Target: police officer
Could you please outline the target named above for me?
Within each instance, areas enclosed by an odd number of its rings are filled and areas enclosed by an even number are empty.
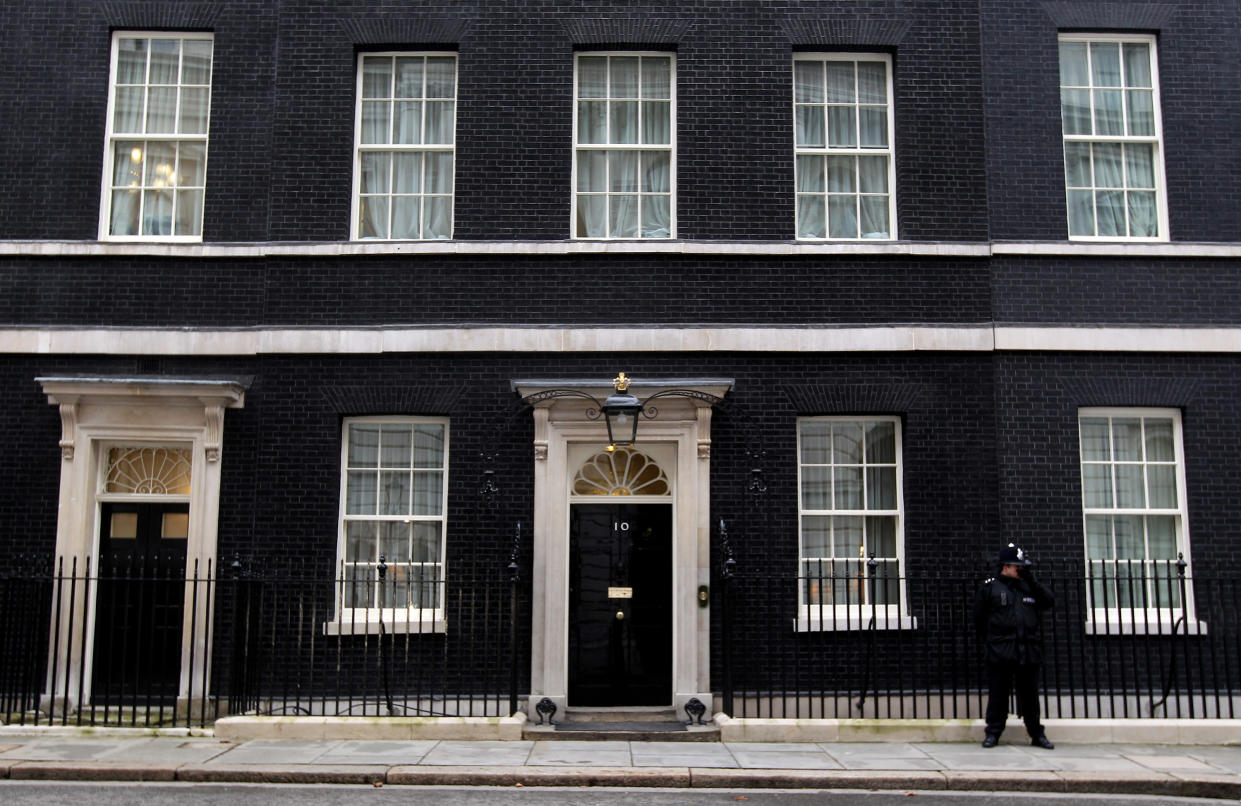
[[[1009,693],[1015,687],[1020,711],[1033,746],[1051,750],[1055,746],[1046,737],[1040,719],[1038,680],[1042,658],[1041,613],[1053,606],[1054,598],[1050,591],[1036,580],[1031,570],[1032,564],[1020,548],[1010,543],[999,551],[1000,574],[984,582],[978,592],[975,604],[975,622],[981,646],[985,649],[989,696],[986,712],[986,734],[982,746],[988,748],[996,746],[1007,721]]]

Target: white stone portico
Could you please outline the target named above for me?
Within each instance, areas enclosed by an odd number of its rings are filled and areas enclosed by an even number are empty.
[[[113,446],[157,446],[190,450],[190,487],[187,499],[189,514],[186,573],[202,578],[215,574],[224,410],[243,407],[247,380],[231,378],[156,378],[105,376],[36,377],[50,403],[59,407],[61,422],[61,472],[55,557],[66,575],[84,576],[99,565],[100,496],[108,449]],[[59,656],[60,677],[57,692],[82,692],[82,704],[90,702],[94,623],[86,614],[94,612],[93,602],[82,601],[60,610],[60,623],[51,625],[53,635],[62,639],[50,642],[50,652]],[[192,681],[209,680],[210,604],[207,599],[211,585],[188,585],[182,633],[180,684],[181,699],[189,696]],[[85,641],[70,641],[68,636],[85,634]],[[80,703],[63,703],[70,708]]]
[[[657,416],[641,419],[636,448],[654,457],[672,482],[673,525],[672,568],[672,703],[679,710],[692,698],[698,698],[712,712],[709,659],[709,608],[699,607],[698,588],[710,583],[710,492],[711,398],[721,399],[732,387],[732,379],[632,380],[628,390],[642,401],[659,392],[675,389],[703,393],[709,398],[672,396],[656,398]],[[534,534],[532,578],[532,625],[530,717],[539,718],[534,706],[545,697],[554,702],[562,715],[568,706],[569,529],[572,480],[580,463],[608,444],[604,420],[587,417],[593,404],[581,397],[557,397],[534,403]],[[607,380],[514,380],[511,386],[524,398],[553,389],[574,389],[601,401],[614,391]],[[641,497],[627,498],[625,502],[641,503]]]

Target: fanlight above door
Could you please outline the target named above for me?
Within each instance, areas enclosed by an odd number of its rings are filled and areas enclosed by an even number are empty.
[[[582,465],[573,480],[572,493],[576,495],[625,496],[643,495],[670,496],[671,492],[667,476],[651,457],[639,451],[629,448],[619,448],[613,452],[602,451],[588,458]]]
[[[112,493],[154,495],[186,495],[190,494],[191,468],[191,452],[189,448],[122,446],[109,449],[107,459],[108,465],[103,492]]]

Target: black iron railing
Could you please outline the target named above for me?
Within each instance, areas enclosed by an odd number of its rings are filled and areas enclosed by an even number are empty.
[[[718,579],[716,621],[720,634],[715,677],[724,711],[735,717],[823,718],[982,718],[986,700],[983,652],[974,628],[974,596],[986,573],[966,577],[937,574],[892,575],[881,562],[803,563],[801,577],[780,579],[731,568]],[[1182,561],[1093,563],[1088,574],[1061,569],[1040,573],[1038,578],[1056,594],[1056,606],[1043,615],[1042,693],[1045,716],[1066,718],[1235,718],[1241,710],[1241,616],[1231,606],[1241,592],[1241,580],[1193,576]]]
[[[45,572],[0,575],[0,715],[9,724],[201,726],[229,714],[345,716],[507,716],[517,709],[518,692],[528,690],[529,645],[518,628],[528,622],[526,595],[512,567],[487,579],[444,579],[423,575],[414,580],[386,563],[327,576],[291,571],[256,570],[236,560],[217,574],[212,566],[194,566],[187,575],[183,561],[149,557],[95,570],[87,562],[61,561]],[[376,607],[345,607],[352,602],[374,603]]]

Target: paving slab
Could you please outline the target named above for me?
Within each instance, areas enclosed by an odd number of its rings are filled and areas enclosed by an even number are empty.
[[[418,764],[438,742],[431,740],[376,740],[374,741],[345,741],[327,750],[313,760],[317,763],[334,764],[362,764],[385,765]]]
[[[201,763],[218,756],[236,747],[235,743],[224,740],[172,738],[152,738],[145,740],[136,740],[108,753],[104,759],[108,761],[137,761],[168,764]]]
[[[885,771],[863,772],[851,770],[788,770],[778,769],[762,770],[742,769],[694,768],[690,770],[693,787],[712,788],[779,788],[802,789],[806,788],[886,790],[943,790],[946,786],[946,779],[942,773],[935,771]]]
[[[443,766],[520,766],[525,764],[534,746],[534,741],[441,741],[418,763],[422,765]]]
[[[9,769],[8,778],[15,780],[119,781],[174,781],[176,770],[174,766],[162,763],[118,762],[93,760],[77,761],[54,760],[50,761],[25,761],[13,764]]]
[[[700,744],[668,742],[643,742],[630,744],[634,766],[675,766],[713,768],[734,768],[739,766],[737,761],[723,744],[706,743]]]
[[[61,738],[43,739],[20,745],[0,755],[5,760],[39,760],[80,761],[99,760],[114,752],[118,752],[133,744],[133,739],[68,740]]]
[[[1135,761],[1144,766],[1155,770],[1171,772],[1221,772],[1221,770],[1209,764],[1186,755],[1143,755],[1134,757]]]
[[[226,753],[216,757],[207,763],[219,763],[231,765],[246,764],[305,764],[313,762],[326,752],[342,743],[337,740],[255,740],[236,745]]]
[[[925,759],[929,756],[918,745],[905,743],[843,743],[818,743],[818,748],[838,759],[857,756],[904,757]]]
[[[745,750],[732,745],[729,749],[741,768],[758,769],[786,769],[809,770],[843,769],[843,765],[820,750],[791,750],[770,752],[759,750]]]
[[[383,782],[389,768],[383,765],[275,764],[230,764],[208,763],[185,765],[176,769],[176,780],[190,782],[278,783],[321,784],[327,783],[356,784]]]
[[[583,767],[473,766],[447,767],[431,767],[419,765],[394,767],[388,771],[387,783],[394,785],[417,785],[534,786],[617,786],[686,788],[692,783],[689,768]]]
[[[1084,772],[1088,771],[1111,772],[1142,772],[1149,769],[1129,759],[1117,757],[1082,757],[1066,754],[1057,756],[1052,762],[1055,770]]]
[[[536,742],[525,764],[534,766],[627,767],[634,766],[629,742],[620,741],[556,741],[554,742]]]

